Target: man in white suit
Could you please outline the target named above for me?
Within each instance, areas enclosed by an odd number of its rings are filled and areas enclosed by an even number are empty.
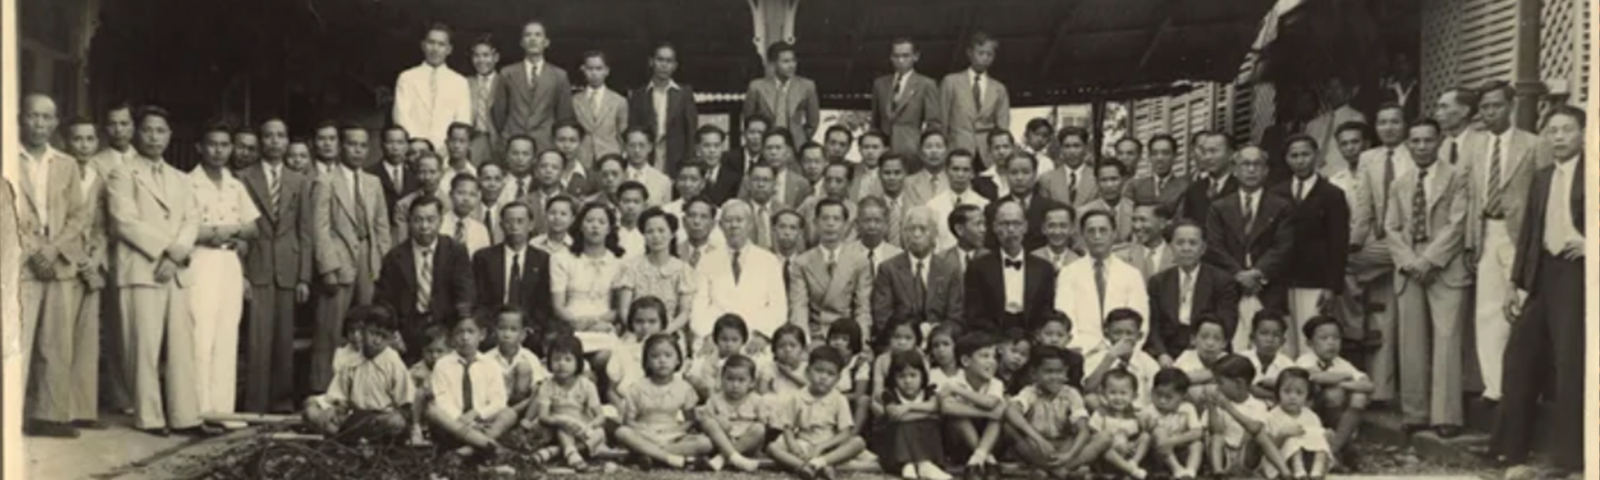
[[[575,96],[573,104],[576,117],[579,123],[587,133],[583,138],[577,159],[570,159],[583,167],[583,171],[592,171],[594,160],[606,154],[622,153],[622,130],[628,126],[628,111],[626,99],[620,94],[608,88],[605,83],[610,73],[605,54],[599,51],[590,51],[585,54],[582,67],[586,85],[581,92]]]
[[[708,337],[717,318],[724,314],[732,313],[742,316],[750,330],[751,349],[766,349],[774,332],[789,320],[783,268],[778,258],[769,251],[749,242],[752,210],[749,204],[739,199],[728,200],[722,209],[720,224],[726,238],[726,247],[711,250],[701,257],[697,267],[702,282],[698,290],[690,332],[697,338]]]
[[[992,129],[1008,129],[1010,125],[1010,110],[1009,95],[1004,84],[992,78],[988,71],[994,60],[999,42],[982,31],[969,38],[966,51],[970,69],[946,75],[940,85],[940,109],[946,131],[950,136],[952,149],[960,148],[980,153],[979,158],[987,162],[993,162],[983,134]]]
[[[473,119],[471,90],[466,79],[444,63],[452,49],[449,27],[437,23],[430,26],[421,44],[425,63],[402,72],[397,79],[395,89],[394,122],[416,137],[426,139],[435,146],[446,145],[448,126],[457,122],[471,124]]]
[[[1070,264],[1058,273],[1056,283],[1055,309],[1065,313],[1072,320],[1073,332],[1070,347],[1088,350],[1104,342],[1102,324],[1107,313],[1120,308],[1132,309],[1147,319],[1149,306],[1145,278],[1138,269],[1112,254],[1116,228],[1114,215],[1103,210],[1089,210],[1078,220],[1090,254]],[[1143,348],[1144,339],[1140,340],[1138,348]],[[1148,338],[1148,327],[1143,334]]]
[[[1433,120],[1424,120],[1410,127],[1407,145],[1417,168],[1398,178],[1390,190],[1392,198],[1384,225],[1387,239],[1396,267],[1396,286],[1398,310],[1402,421],[1408,433],[1431,427],[1443,438],[1458,435],[1463,421],[1460,322],[1464,291],[1470,280],[1463,252],[1470,172],[1438,160],[1438,147],[1442,129]]]

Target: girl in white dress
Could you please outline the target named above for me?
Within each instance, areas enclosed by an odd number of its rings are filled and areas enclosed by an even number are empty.
[[[1277,444],[1288,464],[1290,479],[1320,479],[1326,476],[1330,448],[1328,434],[1319,418],[1307,405],[1311,387],[1310,376],[1306,370],[1297,367],[1287,369],[1280,373],[1278,381],[1278,404],[1268,415],[1267,428],[1272,440]],[[1265,467],[1269,478],[1275,478],[1279,476],[1270,465]]]

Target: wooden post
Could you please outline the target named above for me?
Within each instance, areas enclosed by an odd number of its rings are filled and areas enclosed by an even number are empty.
[[[93,38],[100,24],[99,20],[101,0],[83,0],[78,21],[78,28],[73,37],[72,54],[76,73],[73,103],[74,109],[82,116],[93,118],[93,108],[91,100],[89,79],[91,74],[89,61]]]
[[[1104,125],[1107,103],[1102,97],[1093,101],[1091,108],[1090,122],[1091,140],[1090,150],[1093,154],[1093,158],[1097,159],[1102,157],[1105,131]]]
[[[1529,131],[1536,131],[1537,127],[1540,100],[1546,89],[1540,74],[1540,45],[1542,0],[1518,0],[1517,27],[1515,31],[1516,47],[1514,70],[1514,87],[1517,98],[1514,107],[1514,126]]]

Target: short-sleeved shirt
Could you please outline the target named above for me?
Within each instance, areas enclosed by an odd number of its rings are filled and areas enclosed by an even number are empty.
[[[841,373],[843,373],[836,383],[837,389],[842,393],[865,393],[871,387],[871,361],[863,361],[865,357],[857,356],[852,361]]]
[[[1113,414],[1104,408],[1090,416],[1089,425],[1091,431],[1109,434],[1116,438],[1129,439],[1138,435],[1142,428],[1143,417],[1138,411],[1121,414]]]
[[[1250,360],[1256,369],[1257,375],[1255,383],[1262,383],[1275,384],[1278,376],[1283,370],[1295,366],[1295,362],[1287,356],[1280,353],[1275,354],[1270,363],[1264,363],[1260,357],[1262,357],[1253,349],[1242,351],[1238,354]]]
[[[1073,425],[1080,420],[1087,418],[1088,412],[1081,394],[1075,389],[1069,386],[1063,386],[1055,395],[1047,395],[1041,392],[1034,386],[1029,386],[1022,389],[1014,398],[1028,423],[1042,435],[1048,439],[1056,440],[1068,437],[1073,431]]]
[[[334,353],[332,363],[332,369],[336,371],[364,360],[364,356],[356,346],[352,345],[346,345],[338,348]]]
[[[1367,375],[1356,368],[1353,364],[1341,357],[1336,357],[1330,361],[1323,361],[1314,353],[1305,353],[1294,365],[1305,369],[1312,374],[1329,372],[1338,373],[1343,373],[1351,375],[1353,381],[1364,381],[1368,379]]]
[[[1111,370],[1119,367],[1127,369],[1138,381],[1138,396],[1135,405],[1146,406],[1150,405],[1150,393],[1154,385],[1154,378],[1161,368],[1159,362],[1143,351],[1135,350],[1127,361],[1115,360],[1117,363],[1111,366]],[[1096,371],[1101,363],[1107,361],[1111,346],[1110,342],[1103,342],[1102,344],[1085,353],[1084,371],[1088,374]]]
[[[854,428],[854,419],[851,413],[849,402],[840,392],[832,391],[820,397],[813,394],[808,390],[801,390],[785,395],[781,408],[777,409],[773,424],[782,429],[795,429],[798,440],[815,444],[825,440],[842,431]]]
[[[1266,420],[1268,430],[1280,435],[1290,432],[1297,426],[1301,429],[1301,434],[1287,438],[1282,447],[1283,453],[1288,454],[1296,452],[1329,452],[1330,448],[1327,437],[1326,430],[1317,414],[1308,408],[1301,409],[1298,415],[1288,413],[1281,408],[1274,408],[1269,413]]]
[[[937,390],[946,388],[950,385],[958,378],[963,377],[963,373],[958,369],[955,374],[947,374],[943,369],[936,366],[930,365],[928,370],[929,374],[929,385],[935,386]]]
[[[564,386],[553,380],[541,383],[535,390],[534,399],[536,408],[540,409],[548,407],[550,412],[576,412],[586,420],[592,415],[598,414],[601,403],[595,384],[586,377],[579,376],[569,385]]]
[[[765,425],[770,420],[770,397],[751,392],[738,402],[731,401],[724,395],[714,395],[707,403],[707,408],[712,416],[724,425],[730,432],[747,430]]]
[[[765,374],[766,378],[770,378],[773,388],[771,393],[777,395],[787,395],[806,390],[806,385],[792,380],[786,375],[779,371],[779,364],[776,361],[764,364]],[[796,369],[803,373],[806,369],[806,363],[802,362]]]
[[[1161,413],[1152,407],[1149,412],[1154,419],[1156,430],[1170,435],[1202,430],[1206,427],[1202,416],[1193,404],[1184,401],[1174,412]]]
[[[499,348],[493,348],[480,354],[497,362],[504,372],[507,387],[514,385],[515,368],[520,365],[528,365],[531,369],[529,381],[530,386],[535,385],[549,377],[549,372],[539,359],[530,351],[525,348],[521,348],[512,356],[508,358],[501,354]]]
[[[1174,360],[1173,367],[1187,372],[1202,370],[1208,370],[1209,367],[1199,354],[1197,350],[1190,349],[1183,352]]]
[[[221,182],[212,180],[203,167],[198,167],[189,173],[196,200],[201,210],[201,225],[209,226],[230,225],[255,222],[259,218],[260,214],[244,186],[228,170],[223,168]]]
[[[680,304],[680,299],[691,299],[696,292],[694,269],[684,261],[670,256],[663,265],[659,266],[652,263],[646,255],[638,255],[624,259],[616,278],[616,288],[632,290],[634,297],[653,296],[660,299],[665,305],[666,311],[662,313],[669,317],[677,314]]]
[[[386,349],[374,358],[362,356],[359,360],[333,372],[333,378],[327,390],[327,399],[347,402],[354,410],[373,411],[389,411],[414,402],[416,391],[408,370],[396,351],[392,349]]]
[[[647,379],[629,383],[623,387],[620,397],[628,409],[638,416],[679,415],[698,404],[701,398],[692,386],[680,377],[676,377],[664,385]],[[687,420],[680,417],[679,420]]]
[[[1237,448],[1243,445],[1248,433],[1241,424],[1226,412],[1218,410],[1217,414],[1221,416],[1224,424],[1223,439],[1228,447]],[[1268,408],[1265,402],[1251,396],[1244,401],[1233,404],[1236,410],[1245,417],[1256,421],[1263,422],[1267,421]]]
[[[967,375],[965,373],[956,375],[942,388],[959,389],[963,389],[977,393],[983,396],[1004,400],[1005,396],[1005,385],[999,378],[992,378],[981,387],[976,387],[971,384]],[[952,397],[950,401],[962,404],[976,408],[972,403],[961,397]]]

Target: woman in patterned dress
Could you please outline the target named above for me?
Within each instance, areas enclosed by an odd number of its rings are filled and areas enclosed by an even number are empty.
[[[675,335],[687,325],[690,319],[692,299],[696,291],[693,268],[686,262],[673,256],[678,226],[676,218],[656,206],[642,213],[639,219],[640,229],[644,237],[645,250],[644,255],[632,256],[623,261],[616,283],[619,305],[629,305],[636,298],[651,296],[661,299],[666,307],[667,321],[663,332]]]

